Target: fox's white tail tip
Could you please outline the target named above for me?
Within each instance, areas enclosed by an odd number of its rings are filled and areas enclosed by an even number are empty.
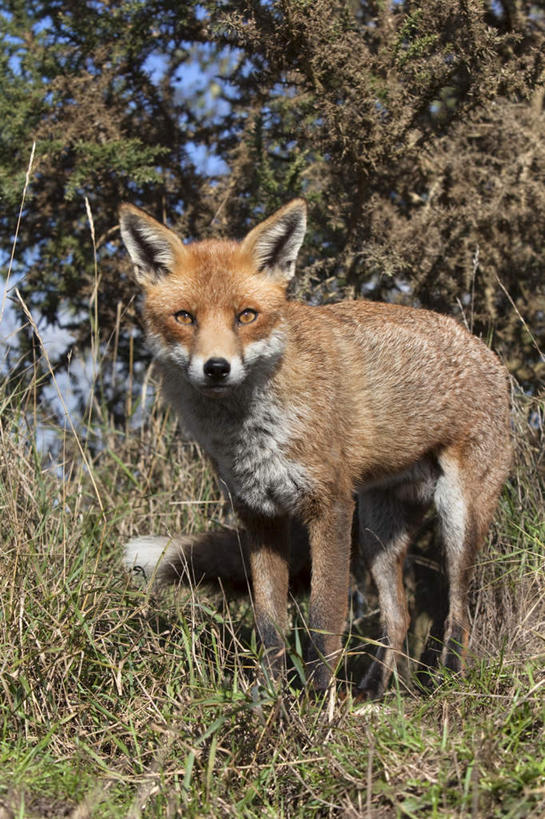
[[[133,539],[126,544],[123,561],[126,568],[137,578],[143,582],[147,582],[153,579],[159,565],[164,557],[168,545],[171,541],[168,537],[144,536]]]

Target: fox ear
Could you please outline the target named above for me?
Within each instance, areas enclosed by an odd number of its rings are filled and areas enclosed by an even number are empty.
[[[293,200],[250,231],[243,241],[241,246],[242,250],[250,253],[258,269],[277,279],[287,282],[294,276],[296,259],[305,234],[306,226],[306,203],[303,199],[299,198]]]
[[[135,268],[135,275],[138,283],[145,286],[156,282],[163,276],[172,271],[175,265],[187,252],[179,238],[170,230],[138,208],[129,204],[123,204],[120,209],[120,225],[122,238]]]

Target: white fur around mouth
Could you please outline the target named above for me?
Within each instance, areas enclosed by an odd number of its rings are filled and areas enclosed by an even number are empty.
[[[247,373],[246,369],[239,356],[233,356],[228,361],[230,367],[230,371],[225,377],[223,381],[211,381],[204,371],[205,360],[209,359],[209,355],[205,358],[200,355],[194,355],[191,359],[187,371],[187,376],[190,384],[204,394],[210,394],[211,390],[218,388],[222,391],[226,389],[231,389],[235,388],[245,380]]]

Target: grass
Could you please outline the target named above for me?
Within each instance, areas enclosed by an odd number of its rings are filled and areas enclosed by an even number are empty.
[[[36,400],[36,380],[16,389],[7,379],[1,394],[0,536],[3,547],[0,604],[0,817],[271,816],[415,817],[430,816],[542,817],[545,813],[545,559],[540,424],[527,428],[526,419],[539,405],[518,397],[517,463],[503,497],[491,541],[480,558],[473,598],[474,621],[469,672],[465,679],[446,679],[432,696],[423,696],[397,679],[381,703],[361,706],[334,693],[324,701],[309,701],[301,691],[284,694],[251,685],[258,657],[249,601],[198,587],[157,597],[133,586],[121,567],[122,543],[137,532],[197,531],[221,519],[223,507],[216,484],[192,445],[182,442],[169,415],[153,405],[137,424],[138,406],[123,431],[96,419],[79,431],[46,419]],[[49,463],[34,442],[38,424],[55,447],[57,456]],[[290,645],[297,666],[297,639]]]

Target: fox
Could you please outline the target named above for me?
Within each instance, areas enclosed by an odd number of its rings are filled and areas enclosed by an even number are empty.
[[[126,566],[139,567],[158,582],[174,582],[190,574],[232,576],[242,581],[248,565],[256,628],[268,671],[279,681],[285,673],[289,574],[307,548],[311,566],[306,667],[308,687],[322,693],[334,684],[346,624],[354,512],[357,504],[359,554],[377,589],[382,631],[375,657],[357,688],[358,699],[381,698],[401,655],[410,622],[402,572],[409,545],[430,507],[435,505],[449,590],[441,621],[432,628],[423,659],[431,668],[445,667],[454,674],[463,671],[469,632],[469,588],[477,552],[485,541],[511,461],[508,373],[492,351],[452,317],[423,309],[359,299],[324,305],[310,305],[287,295],[306,230],[306,200],[297,197],[252,228],[242,240],[210,239],[185,243],[170,229],[131,203],[120,208],[120,232],[144,296],[143,315],[147,340],[161,373],[163,394],[181,420],[182,426],[209,458],[243,526],[240,542],[229,532],[206,533],[193,538],[139,537],[126,545]],[[290,541],[300,546],[290,552]]]

